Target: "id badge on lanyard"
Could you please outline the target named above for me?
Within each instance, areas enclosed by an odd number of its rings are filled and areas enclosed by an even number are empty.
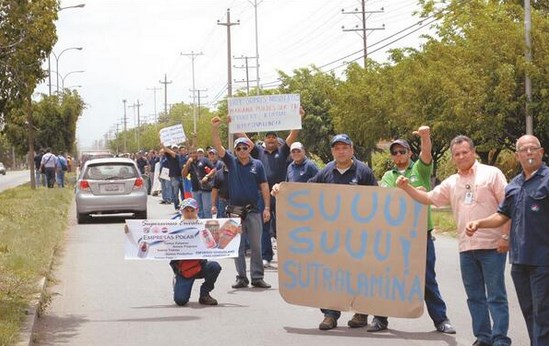
[[[465,189],[466,187],[466,192],[464,198],[464,204],[465,204],[469,205],[473,203],[474,199],[473,192],[470,185],[468,184],[466,184]]]

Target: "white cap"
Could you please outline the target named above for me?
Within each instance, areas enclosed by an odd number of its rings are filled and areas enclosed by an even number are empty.
[[[295,149],[297,149],[301,151],[305,150],[304,149],[303,145],[301,144],[303,143],[298,142],[294,142],[290,147],[290,149],[291,151]]]

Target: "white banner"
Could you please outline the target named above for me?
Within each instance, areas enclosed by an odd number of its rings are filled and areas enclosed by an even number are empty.
[[[300,107],[300,94],[280,94],[278,95],[271,95],[231,98],[228,99],[228,111],[231,118],[229,125],[229,133],[260,132],[297,129],[301,129],[301,117],[299,113]]]
[[[186,138],[182,124],[177,124],[179,125],[175,125],[161,129],[159,132],[160,141],[164,146],[177,145],[186,141]]]
[[[125,247],[125,259],[133,259],[166,260],[179,259],[204,259],[237,257],[240,243],[241,223],[239,218],[225,219],[202,219],[188,220],[178,219],[138,220],[126,220],[127,229]]]

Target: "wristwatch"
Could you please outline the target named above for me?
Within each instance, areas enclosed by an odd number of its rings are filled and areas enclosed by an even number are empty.
[[[502,234],[502,236],[501,236],[503,240],[508,241],[509,239],[509,235],[507,234]]]

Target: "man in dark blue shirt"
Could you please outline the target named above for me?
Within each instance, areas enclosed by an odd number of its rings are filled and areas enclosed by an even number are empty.
[[[191,148],[189,157],[182,169],[182,176],[186,177],[190,172],[193,198],[199,203],[199,218],[211,218],[211,207],[212,203],[211,198],[211,192],[213,185],[213,180],[215,173],[215,167],[206,157],[199,157],[196,149]]]
[[[377,181],[371,169],[366,165],[354,157],[354,150],[353,143],[348,135],[344,134],[338,134],[333,137],[331,141],[331,150],[334,160],[330,162],[308,182],[315,183],[365,185],[378,186]],[[328,330],[337,327],[337,321],[341,314],[340,310],[320,309],[324,314],[325,318],[319,325],[319,330]],[[355,313],[350,321],[348,322],[349,326],[360,325],[367,321],[367,315],[358,313]]]
[[[171,148],[164,146],[164,151],[166,158],[168,162],[170,182],[172,189],[172,197],[174,205],[175,210],[179,210],[180,204],[180,188],[182,182],[181,167],[179,162],[178,145],[172,145]],[[184,199],[184,194],[181,198]]]
[[[234,155],[226,151],[222,145],[218,129],[221,124],[220,117],[215,117],[211,120],[212,126],[212,142],[219,156],[226,165],[228,172],[229,201],[231,205],[244,207],[251,204],[251,209],[242,222],[242,231],[247,235],[251,249],[250,272],[252,286],[260,288],[270,288],[271,286],[263,280],[264,272],[261,255],[261,223],[269,221],[271,215],[269,209],[264,210],[261,217],[259,208],[260,200],[268,206],[269,200],[269,189],[263,164],[250,156],[251,147],[252,143],[245,137],[239,137],[234,142]],[[236,283],[231,287],[236,288],[246,288],[249,283],[246,273],[246,266],[244,237],[241,237],[238,256],[235,260],[237,275]]]
[[[308,158],[305,154],[305,150],[301,142],[294,142],[290,148],[290,155],[293,160],[288,167],[286,181],[291,182],[306,182],[317,174],[319,170],[315,163]]]
[[[537,137],[530,135],[523,135],[516,143],[516,157],[524,171],[514,178],[505,188],[505,199],[499,207],[497,212],[486,218],[469,222],[466,227],[467,235],[472,236],[477,229],[499,227],[511,219],[511,226],[510,237],[502,233],[502,238],[510,241],[509,252],[509,258],[512,265],[511,274],[515,287],[520,306],[528,329],[531,345],[536,346],[549,345],[549,234],[548,230],[549,220],[549,169],[542,160],[544,151]]]

